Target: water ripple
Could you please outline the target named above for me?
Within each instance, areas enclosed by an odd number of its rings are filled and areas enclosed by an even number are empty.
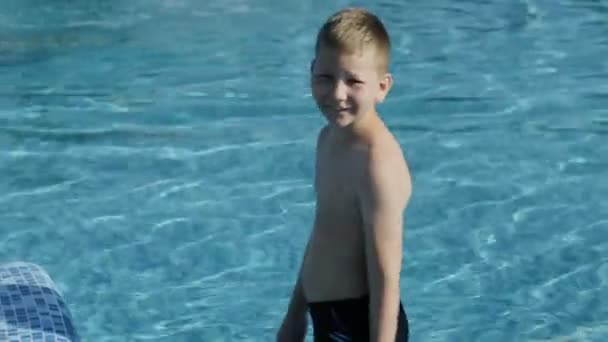
[[[0,203],[9,201],[19,197],[23,197],[42,196],[47,196],[53,193],[58,192],[68,191],[73,184],[77,184],[85,179],[70,180],[51,185],[37,188],[31,190],[25,191],[19,191],[10,193],[0,197]]]
[[[0,191],[0,260],[16,259],[42,263],[65,292],[79,331],[90,341],[144,340],[172,341],[271,340],[288,301],[314,217],[314,144],[323,121],[310,94],[308,72],[319,15],[337,9],[331,2],[275,2],[164,0],[46,4],[28,1],[0,1]],[[546,1],[516,0],[505,2],[471,0],[447,3],[382,1],[367,4],[387,21],[394,45],[391,69],[396,83],[380,111],[406,152],[414,182],[414,193],[407,212],[402,293],[412,323],[412,340],[457,341],[599,340],[606,335],[608,311],[603,299],[608,285],[606,174],[606,56],[608,52],[605,4],[597,1]],[[296,22],[278,13],[299,13]]]

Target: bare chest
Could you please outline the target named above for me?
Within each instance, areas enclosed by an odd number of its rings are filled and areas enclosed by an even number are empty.
[[[356,159],[352,156],[348,154],[339,155],[337,156],[326,152],[319,154],[316,171],[315,184],[317,199],[317,207],[316,214],[317,228],[328,234],[336,233],[344,236],[344,232],[356,232],[360,223],[360,207],[358,201],[358,170]]]
[[[323,207],[328,206],[347,206],[352,205],[356,201],[357,187],[357,165],[354,163],[353,158],[347,155],[343,156],[335,156],[328,153],[324,154],[320,154],[316,168],[315,187],[317,195],[317,204]]]

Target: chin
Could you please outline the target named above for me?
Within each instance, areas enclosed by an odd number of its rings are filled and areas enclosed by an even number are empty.
[[[334,125],[340,127],[347,127],[353,124],[355,120],[352,116],[348,115],[343,115],[337,114],[339,115],[332,115],[328,117],[329,122]]]
[[[353,124],[354,121],[351,119],[344,119],[336,118],[332,118],[328,120],[331,125],[342,128],[345,128]]]

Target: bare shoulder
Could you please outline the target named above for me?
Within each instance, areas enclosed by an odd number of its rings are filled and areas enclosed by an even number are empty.
[[[329,132],[329,126],[325,125],[320,130],[317,137],[317,147],[321,145],[326,139]]]
[[[404,209],[408,202],[412,192],[411,177],[409,167],[402,148],[397,139],[388,130],[379,134],[368,147],[364,161],[366,163],[362,173],[363,181],[360,183],[363,185],[362,192],[365,196],[389,201],[400,209]]]

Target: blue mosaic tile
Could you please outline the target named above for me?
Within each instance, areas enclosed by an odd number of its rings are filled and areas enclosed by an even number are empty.
[[[71,315],[59,291],[47,273],[39,266],[27,263],[13,263],[4,265],[0,264],[0,341],[17,342],[81,342],[73,327]]]

